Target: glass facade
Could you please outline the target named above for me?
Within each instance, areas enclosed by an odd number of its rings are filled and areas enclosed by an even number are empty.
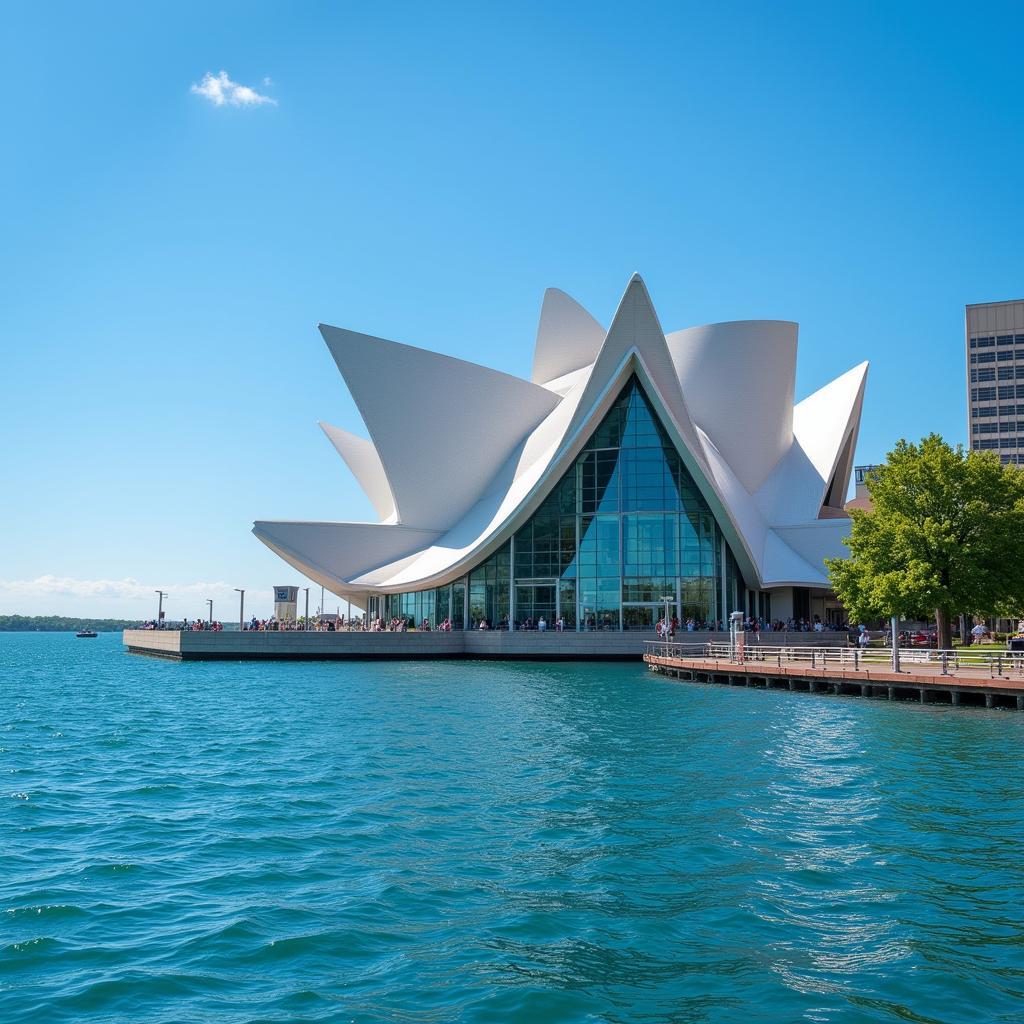
[[[653,629],[667,606],[677,619],[722,629],[728,611],[746,606],[745,585],[709,507],[654,412],[637,378],[631,378],[572,466],[525,525],[507,543],[455,584],[430,590],[371,598],[369,615],[387,620],[403,617],[416,626],[426,619],[433,628],[449,616],[454,628],[533,628],[543,618],[552,629],[560,616],[566,629],[596,630]]]

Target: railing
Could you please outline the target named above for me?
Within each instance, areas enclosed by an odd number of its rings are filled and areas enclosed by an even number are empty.
[[[661,657],[691,659],[711,659],[741,664],[800,665],[816,669],[834,668],[852,670],[891,667],[893,660],[892,648],[886,647],[837,647],[770,645],[746,642],[735,645],[712,642],[702,643],[679,643],[672,641],[645,641],[645,655]],[[1011,672],[1024,675],[1024,652],[1010,651],[985,651],[966,649],[940,650],[901,647],[898,652],[900,664],[928,666],[939,669],[941,675],[972,670],[986,673],[993,678],[1002,677]]]

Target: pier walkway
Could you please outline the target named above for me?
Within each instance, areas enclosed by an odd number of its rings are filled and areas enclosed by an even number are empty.
[[[129,652],[182,661],[203,660],[374,660],[487,659],[565,661],[602,660],[640,661],[652,632],[601,630],[583,632],[476,630],[388,632],[340,631],[187,631],[165,630],[124,630],[123,641]],[[781,634],[789,645],[832,643],[846,645],[846,634]],[[704,646],[714,641],[720,644],[727,634],[692,633],[686,635]]]
[[[1024,654],[968,650],[939,652],[912,648],[900,651],[900,672],[893,671],[891,649],[869,648],[863,651],[852,648],[743,644],[736,647],[720,643],[692,644],[652,641],[645,643],[644,660],[651,670],[689,681],[895,700],[908,700],[1024,710]]]

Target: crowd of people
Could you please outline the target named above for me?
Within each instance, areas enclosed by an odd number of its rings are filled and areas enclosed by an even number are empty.
[[[364,632],[451,631],[454,627],[449,617],[436,624],[425,618],[418,624],[410,617],[377,618],[370,620],[354,616],[346,621],[344,617],[334,617],[312,620],[307,624],[304,620],[279,620],[273,617],[261,619],[254,616],[243,627],[245,631],[359,631]],[[742,620],[742,629],[759,637],[760,633],[846,631],[860,635],[865,629],[824,623],[816,614],[812,619],[794,618],[769,620],[748,616]],[[670,619],[660,618],[654,628],[659,637],[673,637],[680,632],[728,632],[728,624],[718,620],[705,620],[690,616],[682,621],[673,615]],[[165,629],[188,631],[221,631],[225,628],[220,621],[186,620],[176,622],[149,620],[139,628],[146,630]],[[536,618],[529,617],[515,623],[514,630],[544,632],[549,630],[560,632],[577,628],[560,615],[551,622],[543,614]],[[589,614],[583,621],[583,631],[618,630],[618,622],[607,615],[600,618]],[[509,630],[509,619],[506,615],[496,626],[487,617],[476,621],[471,628],[482,630]]]
[[[179,622],[149,620],[143,623],[139,628],[146,630],[204,631],[212,631],[216,632],[223,631],[223,624],[218,621],[211,621],[199,619],[193,620],[184,619]]]
[[[273,617],[266,619],[260,619],[253,617],[244,627],[246,631],[315,631],[324,632],[347,631],[359,631],[363,629],[362,618],[354,616],[348,620],[343,617],[336,617],[332,616],[309,620],[308,624],[304,619],[292,620],[279,620]]]
[[[421,631],[434,631],[449,632],[453,628],[451,620],[447,617],[435,626],[425,617],[417,627],[412,618],[395,617],[386,622],[379,617],[372,620],[365,630],[371,632],[405,632],[417,628]]]
[[[786,632],[802,632],[847,631],[848,627],[825,623],[816,615],[811,619],[800,618],[776,619],[764,619],[754,616],[745,616],[741,623],[742,630],[758,637],[761,633]],[[701,620],[689,617],[682,624],[682,629],[687,632],[728,632],[728,625],[719,620]],[[673,636],[680,631],[680,621],[674,616],[667,620],[663,617],[657,622],[656,631],[660,637]]]

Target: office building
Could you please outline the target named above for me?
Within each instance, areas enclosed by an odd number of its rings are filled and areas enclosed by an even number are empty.
[[[1004,463],[1024,463],[1024,300],[966,305],[965,323],[968,393],[968,433],[971,449],[997,451]]]

